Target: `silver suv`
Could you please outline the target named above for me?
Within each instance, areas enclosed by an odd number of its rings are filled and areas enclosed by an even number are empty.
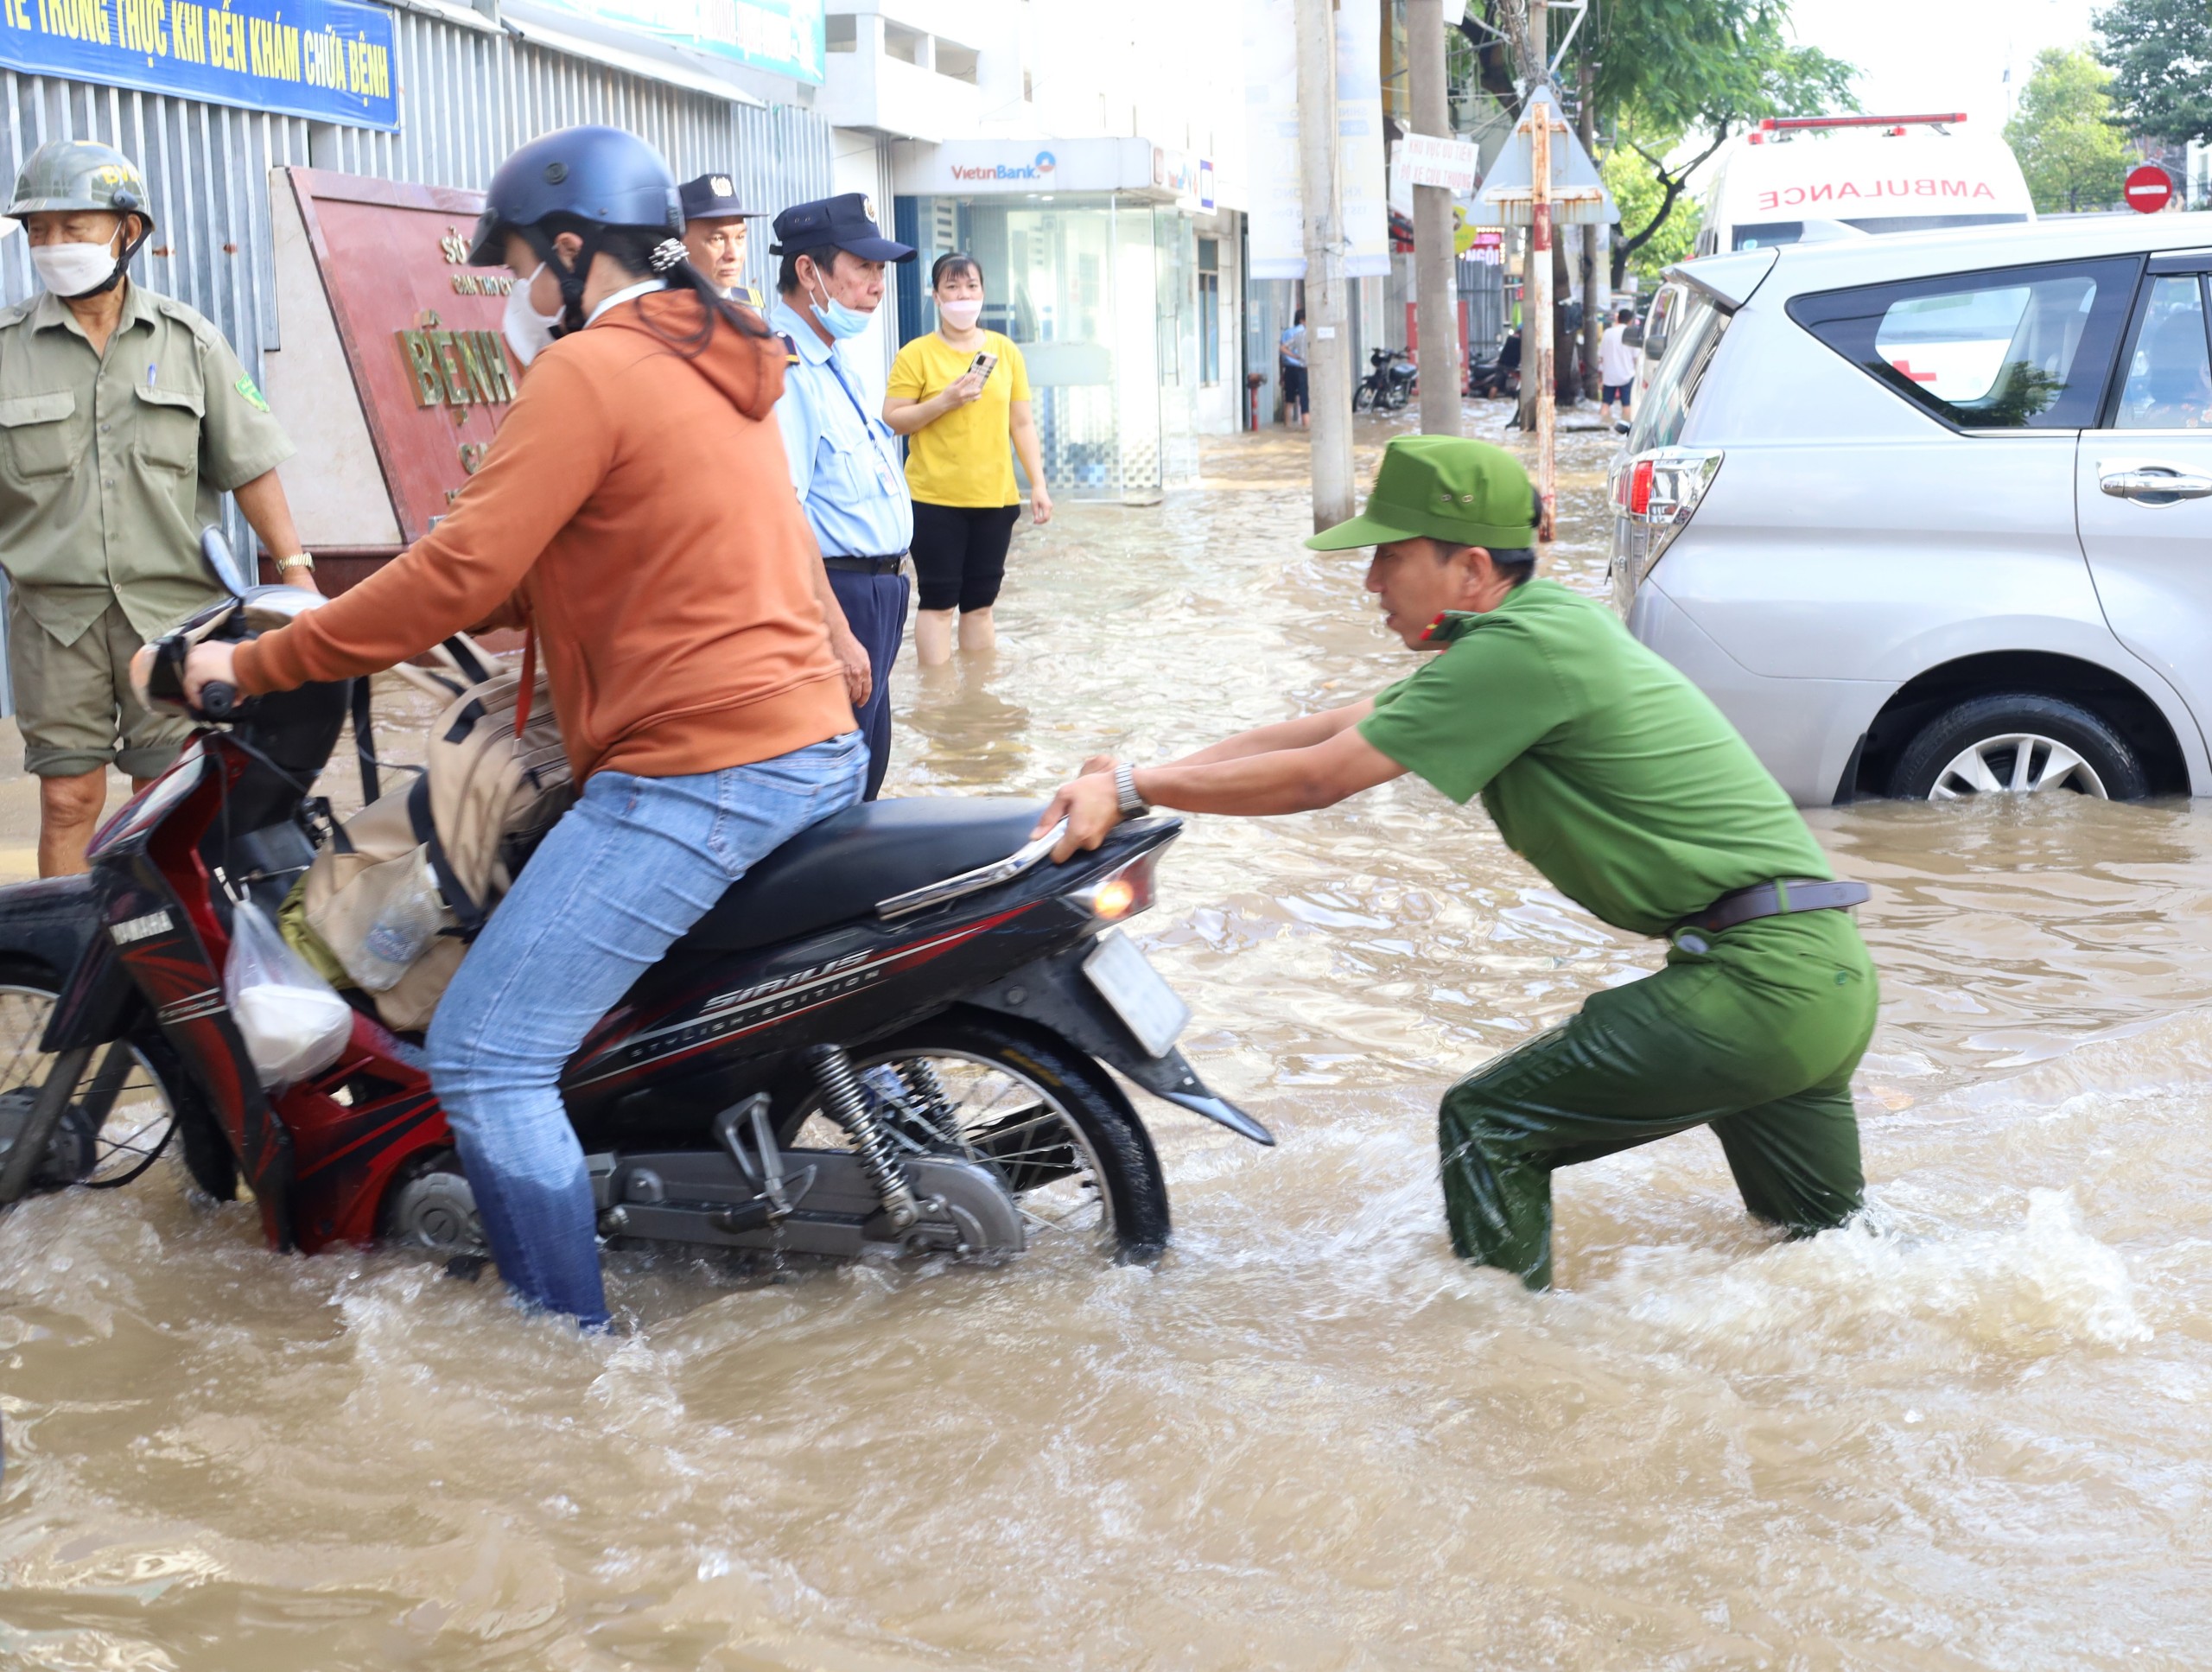
[[[1799,804],[2056,789],[2115,798],[2212,791],[2212,360],[2207,329],[2212,213],[2115,216],[1787,247],[1712,257],[1671,269],[1646,326],[1646,387],[1612,474],[1612,586],[1631,629],[1708,692]]]

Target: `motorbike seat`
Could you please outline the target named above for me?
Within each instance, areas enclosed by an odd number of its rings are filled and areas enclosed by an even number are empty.
[[[921,797],[862,803],[822,820],[772,853],[729,888],[671,952],[741,952],[772,944],[870,913],[880,900],[1002,860],[1027,843],[1045,803],[1002,798]]]

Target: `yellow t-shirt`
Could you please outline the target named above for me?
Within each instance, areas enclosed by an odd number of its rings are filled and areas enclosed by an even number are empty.
[[[934,330],[906,344],[896,358],[887,387],[887,396],[919,401],[937,396],[966,372],[978,351],[999,357],[977,400],[947,412],[909,437],[906,473],[912,499],[918,502],[957,507],[996,507],[1020,503],[1011,454],[1010,403],[1032,398],[1025,364],[1018,346],[1000,333],[985,331],[983,350],[955,350]]]

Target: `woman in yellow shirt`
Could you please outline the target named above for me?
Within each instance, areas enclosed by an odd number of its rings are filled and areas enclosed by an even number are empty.
[[[1018,347],[1004,335],[979,328],[984,288],[982,269],[971,256],[952,252],[937,259],[931,277],[938,327],[900,349],[888,381],[882,417],[894,431],[910,439],[906,473],[913,505],[912,551],[919,587],[915,645],[921,666],[939,665],[950,658],[957,609],[959,647],[965,652],[988,652],[995,645],[993,613],[1020,499],[1008,449],[1009,440],[1028,479],[1033,520],[1041,525],[1052,517],[1025,363]]]

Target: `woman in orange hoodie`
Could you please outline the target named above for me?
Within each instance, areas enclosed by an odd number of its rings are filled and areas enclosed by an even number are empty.
[[[425,651],[461,628],[518,614],[531,624],[582,795],[537,851],[462,963],[429,1030],[430,1068],[502,1275],[523,1301],[597,1327],[607,1320],[585,1160],[558,1093],[559,1073],[589,1028],[753,864],[801,830],[859,800],[868,760],[832,641],[819,558],[790,486],[772,410],[782,386],[784,351],[752,312],[719,298],[682,257],[677,182],[653,148],[619,130],[575,127],[531,141],[493,176],[471,259],[517,272],[505,335],[529,372],[484,463],[437,528],[366,582],[256,642],[195,647],[185,671],[188,694],[217,679],[255,694],[372,672]]]

